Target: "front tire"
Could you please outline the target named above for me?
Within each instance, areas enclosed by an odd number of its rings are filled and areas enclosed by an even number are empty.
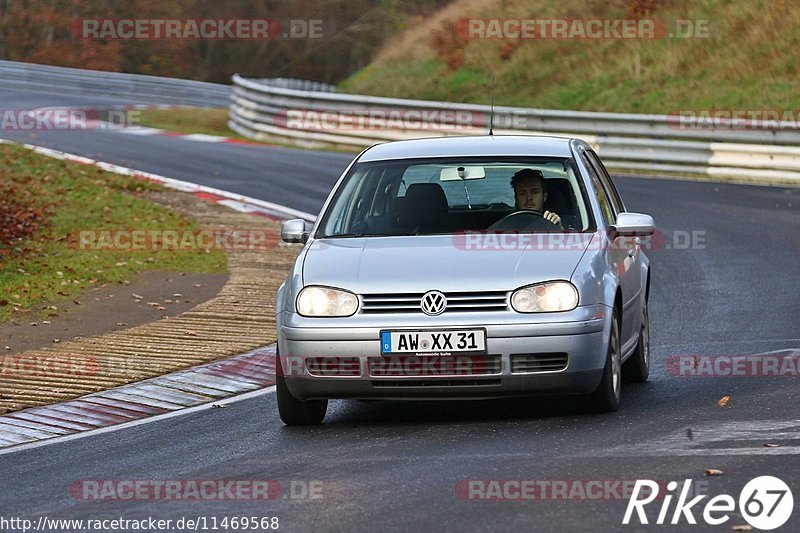
[[[650,358],[649,316],[648,305],[645,300],[642,322],[642,326],[636,348],[632,355],[623,366],[623,379],[627,382],[641,383],[647,381],[649,376]]]
[[[612,412],[618,409],[621,398],[621,379],[619,319],[616,310],[613,315],[609,343],[607,350],[606,362],[601,380],[596,390],[589,394],[587,398],[589,409],[598,412]]]
[[[300,400],[292,395],[287,386],[281,365],[280,356],[276,350],[276,392],[279,415],[284,424],[289,426],[298,425],[316,425],[321,423],[325,417],[328,403],[328,399],[318,400]]]

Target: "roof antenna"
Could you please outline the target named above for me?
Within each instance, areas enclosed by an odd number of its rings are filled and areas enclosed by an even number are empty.
[[[493,127],[494,105],[495,79],[495,76],[493,74],[492,79],[491,104],[490,110],[489,133],[490,136],[493,136]]]

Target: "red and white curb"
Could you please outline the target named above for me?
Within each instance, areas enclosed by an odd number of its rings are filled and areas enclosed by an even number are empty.
[[[5,448],[0,454],[15,451],[21,446],[46,440],[107,428],[206,404],[245,393],[259,391],[266,393],[272,390],[261,390],[275,383],[275,345],[255,351],[139,382],[84,396],[74,400],[40,407],[34,407],[0,416],[0,448]],[[226,403],[215,403],[213,407],[225,407]]]
[[[275,371],[275,345],[251,352],[155,378],[96,393],[65,402],[27,409],[0,416],[0,455],[47,443],[41,441],[64,440],[92,433],[112,430],[116,426],[127,426],[208,407],[226,405],[211,403],[227,397],[226,403],[273,391]],[[312,222],[316,219],[314,215],[284,206],[217,189],[133,169],[39,146],[0,139],[0,144],[19,145],[45,156],[94,166],[115,173],[150,180],[172,189],[191,193],[207,201],[216,202],[238,211],[280,220],[291,218],[302,218]]]

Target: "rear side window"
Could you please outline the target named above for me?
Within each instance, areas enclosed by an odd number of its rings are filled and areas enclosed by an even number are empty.
[[[617,214],[625,211],[624,205],[621,198],[606,169],[595,152],[588,150],[586,154],[589,160],[593,165],[603,185],[606,189],[615,211]]]
[[[607,225],[611,225],[615,223],[615,214],[610,200],[600,180],[598,173],[588,159],[584,153],[582,157],[588,172],[593,189],[598,199],[603,217]]]

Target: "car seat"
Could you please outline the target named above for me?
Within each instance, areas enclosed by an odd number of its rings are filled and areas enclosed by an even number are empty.
[[[448,211],[448,204],[443,188],[437,183],[416,183],[409,186],[404,197],[397,199],[396,206],[398,217],[398,224],[409,233],[432,232],[444,231],[446,224],[445,216]]]

